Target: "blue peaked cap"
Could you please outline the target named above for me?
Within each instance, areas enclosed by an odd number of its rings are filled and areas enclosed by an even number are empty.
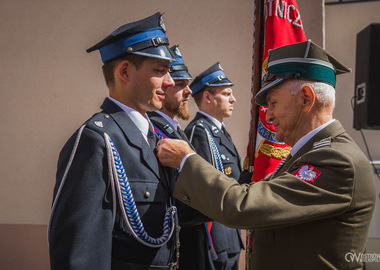
[[[205,88],[211,86],[232,86],[233,84],[227,77],[224,72],[219,62],[218,62],[206,70],[196,77],[192,83],[190,84],[190,88],[192,91],[192,96],[193,96]]]
[[[101,58],[104,63],[111,61],[124,56],[129,53],[168,60],[172,61],[176,61],[174,56],[168,48],[169,42],[166,33],[166,29],[160,12],[158,12],[153,15],[144,19],[123,25],[118,28],[102,40],[90,48],[86,50],[88,53],[96,50],[100,50]]]
[[[188,71],[188,69],[184,62],[183,58],[178,45],[174,45],[174,46],[170,48],[170,49],[174,55],[177,61],[178,62],[171,62],[171,66],[169,70],[169,72],[173,80],[184,80],[186,79],[191,80],[192,78]]]

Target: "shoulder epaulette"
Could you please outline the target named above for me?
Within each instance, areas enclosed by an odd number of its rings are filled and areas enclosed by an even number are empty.
[[[204,120],[202,119],[198,119],[195,124],[195,126],[197,126],[204,127],[205,125],[204,124]]]
[[[330,146],[331,144],[331,138],[327,138],[323,139],[317,142],[313,143],[313,149],[314,149],[326,146]]]
[[[105,129],[108,125],[109,121],[111,118],[109,114],[102,112],[96,114],[88,120],[86,124],[87,124],[88,127],[92,127],[99,130]]]

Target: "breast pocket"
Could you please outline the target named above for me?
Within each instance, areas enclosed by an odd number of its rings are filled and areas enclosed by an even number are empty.
[[[236,166],[234,164],[234,159],[228,155],[222,154],[221,153],[221,157],[223,165],[224,173],[225,175],[229,176],[233,173]]]
[[[161,183],[160,182],[156,182],[144,180],[132,179],[133,180],[129,180],[129,182],[134,199],[136,203],[145,203],[162,202],[166,202],[168,198],[168,192],[165,191]]]
[[[168,192],[164,190],[163,186],[160,182],[148,181],[144,179],[129,179],[129,183],[139,217],[145,229],[149,235],[156,236],[160,235],[162,232],[162,226],[166,210],[169,204],[169,199]],[[116,229],[129,234],[130,232],[125,219],[121,211],[117,211],[116,225]],[[120,207],[129,207],[129,204],[125,200],[123,206],[119,205],[118,209],[121,210]]]

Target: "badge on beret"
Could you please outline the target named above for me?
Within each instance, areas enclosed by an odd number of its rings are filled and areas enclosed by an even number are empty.
[[[295,172],[292,174],[297,177],[303,181],[308,182],[306,183],[311,183],[321,175],[321,172],[313,166],[309,164],[304,164]]]
[[[174,49],[174,51],[175,55],[176,55],[180,57],[182,57],[182,55],[177,45]]]
[[[225,176],[226,175],[230,175],[232,172],[232,168],[230,167],[228,167],[224,169]]]
[[[161,15],[159,20],[159,24],[163,31],[166,32],[167,31],[163,20],[162,15]]]

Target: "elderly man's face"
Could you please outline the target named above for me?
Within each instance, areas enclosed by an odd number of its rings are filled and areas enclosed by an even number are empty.
[[[266,119],[268,122],[272,122],[274,127],[275,127],[277,140],[283,142],[287,143],[289,145],[293,146],[299,138],[302,127],[302,99],[299,94],[290,95],[288,88],[291,85],[287,82],[285,82],[280,85],[274,88],[268,92],[267,97],[268,109]]]

